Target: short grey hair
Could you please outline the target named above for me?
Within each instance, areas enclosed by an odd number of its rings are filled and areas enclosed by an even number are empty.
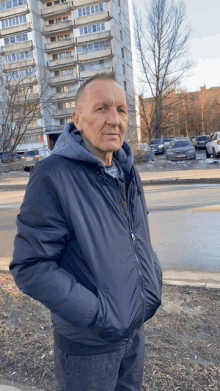
[[[105,73],[98,74],[98,73],[86,80],[80,87],[77,91],[75,100],[76,106],[80,97],[83,93],[87,85],[92,82],[96,80],[114,81],[115,82],[120,85],[117,81],[114,72],[109,73],[105,72]]]

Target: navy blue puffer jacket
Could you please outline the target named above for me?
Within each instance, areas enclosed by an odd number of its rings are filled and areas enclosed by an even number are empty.
[[[67,353],[87,355],[119,349],[127,343],[131,335],[146,321],[154,315],[161,302],[161,270],[159,262],[151,246],[146,208],[143,190],[140,178],[132,163],[132,154],[129,145],[124,141],[122,148],[114,154],[125,173],[125,180],[114,178],[105,173],[103,163],[86,148],[77,130],[71,122],[65,128],[58,140],[51,156],[38,163],[32,171],[17,221],[17,234],[15,238],[13,259],[10,264],[10,270],[19,289],[24,293],[39,301],[51,310],[55,341]]]

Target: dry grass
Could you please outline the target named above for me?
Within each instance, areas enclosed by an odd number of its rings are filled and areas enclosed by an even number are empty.
[[[200,288],[167,286],[163,287],[163,304],[153,319],[145,324],[146,332],[146,359],[143,383],[143,391],[172,391],[176,390],[185,391],[220,391],[220,372],[219,368],[220,358],[220,291],[216,289],[211,290]],[[0,338],[3,343],[0,354],[0,375],[7,380],[13,380],[17,383],[36,387],[43,391],[56,391],[57,385],[53,370],[53,338],[49,310],[39,303],[27,296],[22,294],[14,284],[12,276],[6,273],[0,273],[0,302],[1,306],[0,327]]]

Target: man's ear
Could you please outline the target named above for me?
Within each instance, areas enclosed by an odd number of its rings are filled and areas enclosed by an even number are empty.
[[[77,129],[77,130],[82,131],[82,128],[80,124],[81,120],[80,122],[80,116],[78,112],[76,111],[75,110],[72,114],[72,119],[74,124]]]

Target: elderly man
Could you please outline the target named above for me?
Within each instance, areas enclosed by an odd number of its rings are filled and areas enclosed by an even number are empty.
[[[52,321],[54,328],[54,345],[55,373],[57,377],[60,391],[141,391],[144,362],[144,331],[143,324],[154,315],[161,302],[161,270],[159,262],[151,246],[144,194],[140,178],[132,162],[132,152],[130,146],[124,141],[128,120],[126,97],[124,91],[111,75],[97,75],[88,80],[79,88],[76,98],[76,109],[73,115],[73,123],[67,124],[58,140],[51,156],[38,163],[32,171],[22,206],[18,216],[13,259],[10,264],[10,270],[19,289],[24,293],[39,301],[51,310]]]

